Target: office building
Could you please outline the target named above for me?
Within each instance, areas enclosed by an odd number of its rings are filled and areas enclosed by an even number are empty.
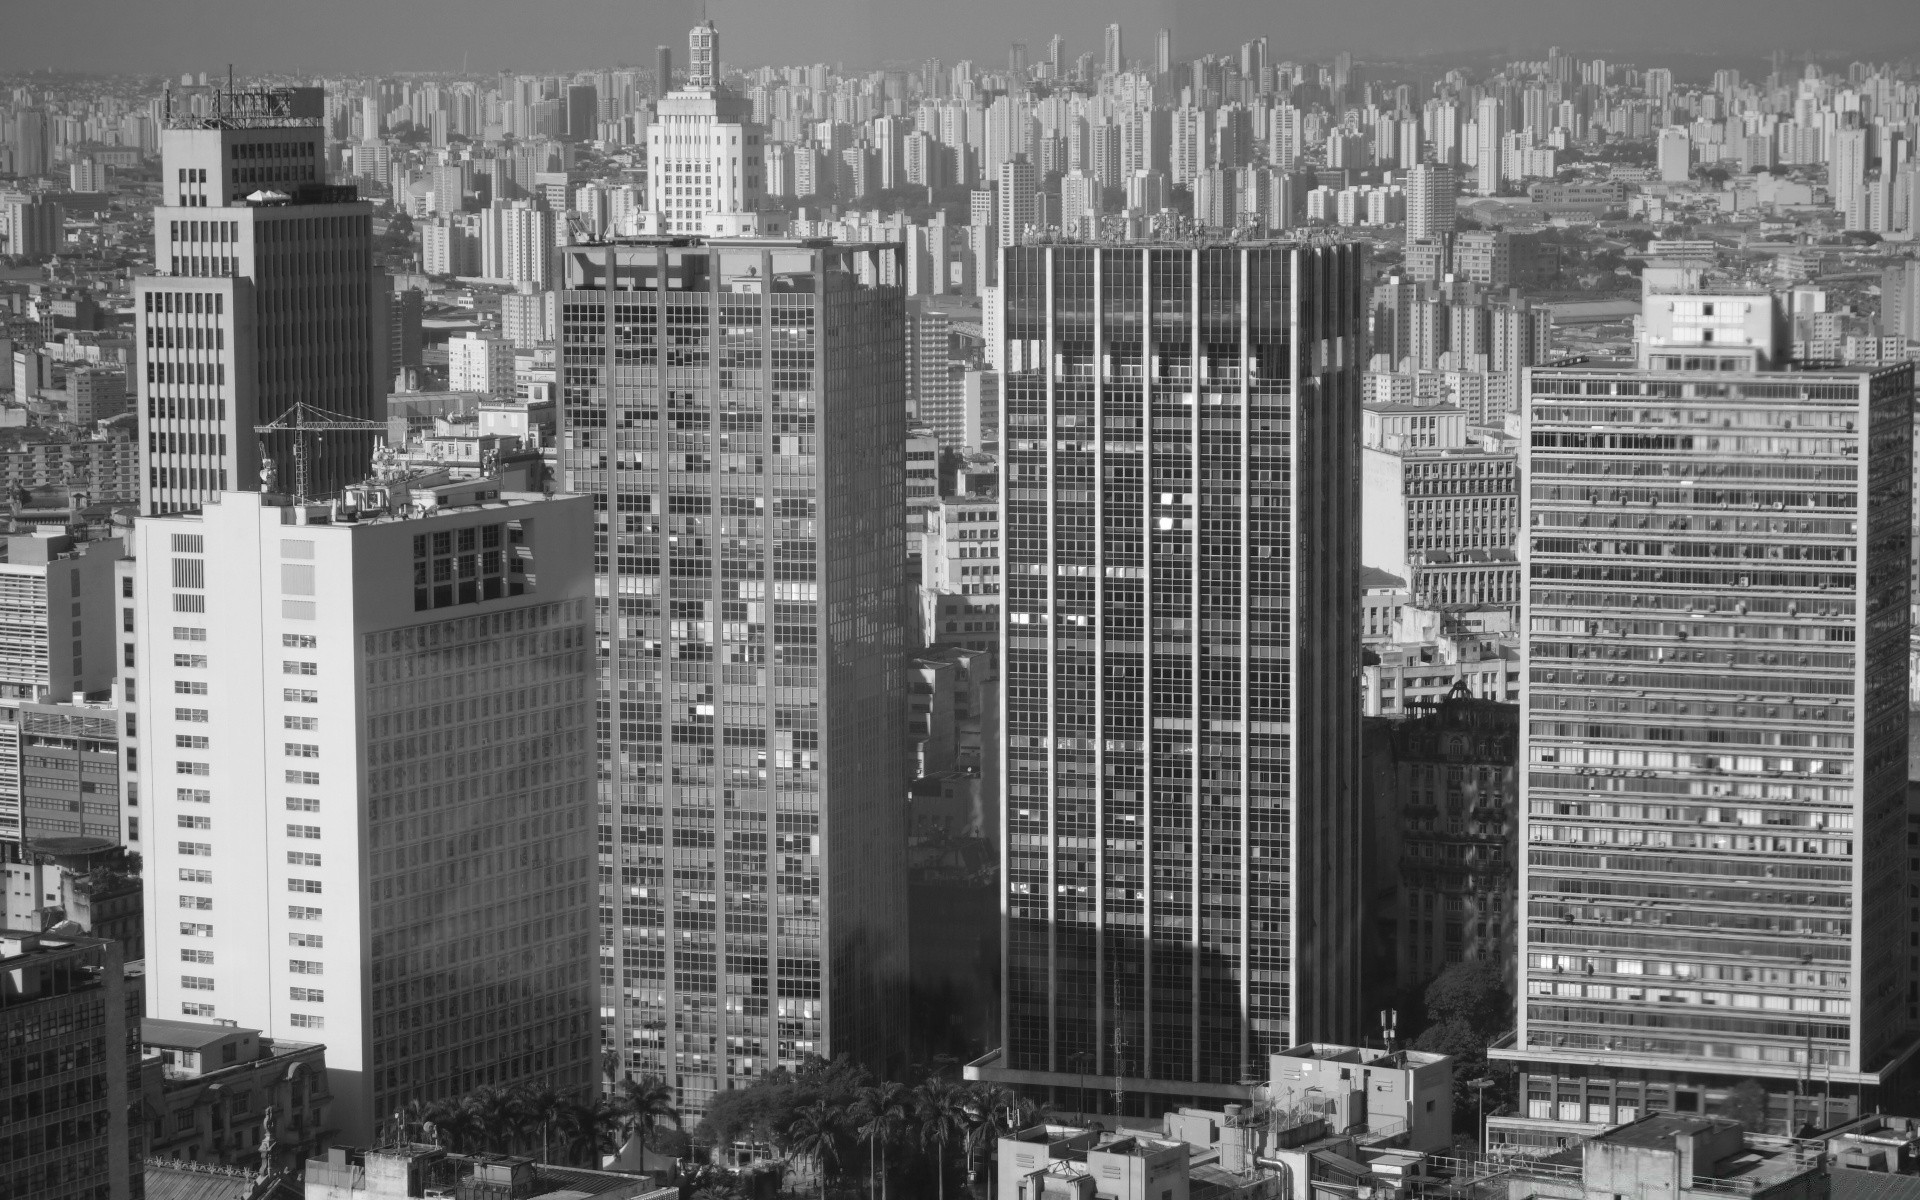
[[[1107,25],[1104,32],[1103,56],[1106,75],[1118,75],[1126,69],[1122,31],[1122,26],[1118,22]]]
[[[23,489],[60,488],[78,492],[94,503],[137,503],[140,496],[137,445],[127,437],[97,436],[70,442],[38,442],[17,444],[15,449],[0,451],[0,488],[11,494]]]
[[[31,258],[42,258],[56,253],[64,244],[64,217],[59,205],[45,195],[0,194],[0,253]]]
[[[1341,1038],[1359,1027],[1358,718],[1361,372],[1365,356],[1364,253],[1355,246],[1235,245],[1030,246],[1008,251],[1002,269],[1005,479],[1004,997],[1001,1050],[968,1068],[969,1075],[1043,1093],[1073,1088],[1079,1071],[1120,1080],[1131,1112],[1184,1097],[1242,1098],[1271,1053],[1310,1038]]]
[[[1368,446],[1363,452],[1364,521],[1363,562],[1407,580],[1416,603],[1442,603],[1425,576],[1430,566],[1455,577],[1461,564],[1472,559],[1485,568],[1476,574],[1466,595],[1447,587],[1444,603],[1509,608],[1517,605],[1518,571],[1512,552],[1519,528],[1520,490],[1515,452],[1480,448],[1417,449]],[[1498,570],[1488,556],[1499,554]]]
[[[367,1140],[388,1113],[491,1086],[589,1087],[599,1079],[592,996],[593,914],[589,501],[500,491],[498,479],[428,488],[358,486],[333,505],[297,505],[279,494],[226,491],[199,513],[140,519],[133,534],[136,675],[142,692],[142,741],[150,758],[142,804],[155,828],[145,848],[152,1015],[234,1021],[274,1039],[325,1042],[333,1125],[344,1138]]]
[[[905,926],[903,681],[896,667],[905,648],[904,313],[898,246],[730,237],[686,245],[659,239],[567,248],[561,294],[562,464],[568,488],[595,497],[600,635],[608,648],[601,689],[602,1035],[624,1070],[668,1078],[684,1111],[701,1112],[714,1093],[818,1053],[896,1070],[904,1050]]]
[[[73,703],[24,700],[0,702],[0,837],[27,842],[46,837],[87,837],[110,844],[119,842],[122,834],[120,752],[117,710],[109,703],[90,703],[78,698]],[[18,826],[8,823],[16,815]]]
[[[1911,970],[1905,946],[1908,580],[1913,381],[1908,368],[1768,372],[1776,342],[1736,337],[1766,296],[1676,296],[1666,345],[1643,346],[1639,369],[1534,368],[1529,372],[1522,476],[1535,482],[1522,507],[1526,683],[1521,748],[1524,931],[1517,1035],[1491,1053],[1519,1068],[1522,1112],[1493,1123],[1495,1145],[1547,1146],[1652,1112],[1720,1113],[1761,1104],[1773,1128],[1825,1127],[1863,1112],[1916,1048],[1906,1004]]]
[[[924,640],[929,644],[947,644],[979,649],[998,648],[1005,558],[999,499],[993,496],[969,495],[946,498],[926,511],[920,602]]]
[[[115,665],[111,631],[114,624],[113,565],[123,546],[119,539],[84,540],[67,533],[51,531],[5,537],[6,559],[0,563],[0,698],[29,700],[56,699],[103,691],[111,686]]]
[[[690,31],[690,58],[685,86],[660,98],[653,123],[648,126],[648,176],[653,219],[658,233],[681,234],[705,232],[707,215],[757,212],[766,189],[764,160],[768,140],[764,129],[753,121],[753,104],[722,86],[719,76],[719,33],[710,20]]]
[[[995,222],[999,233],[999,244],[1002,248],[1018,244],[1028,236],[1029,227],[1039,223],[1039,177],[1035,167],[1023,154],[1001,164],[995,196]]]
[[[964,436],[964,418],[961,379],[963,364],[952,357],[953,329],[949,310],[910,302],[907,315],[906,371],[907,397],[911,411],[920,424],[933,428],[943,448],[959,448]]]
[[[134,315],[143,373],[135,378],[141,438],[146,450],[143,513],[190,511],[221,491],[254,489],[262,467],[255,425],[272,421],[301,401],[350,419],[377,420],[390,380],[386,358],[388,286],[374,265],[370,204],[356,200],[353,188],[328,186],[320,88],[293,88],[270,91],[207,93],[202,115],[173,113],[162,136],[162,203],[154,209],[156,274],[134,280]],[[328,495],[358,476],[370,453],[373,435],[338,431],[315,443],[306,466],[314,495]],[[269,446],[279,478],[294,479],[291,439],[282,434]]]
[[[0,930],[0,1082],[0,1142],[11,1150],[0,1166],[0,1194],[37,1200],[126,1200],[139,1195],[143,1142],[128,1119],[130,1070],[137,1073],[140,1005],[137,979],[126,978],[120,946],[109,940]]]

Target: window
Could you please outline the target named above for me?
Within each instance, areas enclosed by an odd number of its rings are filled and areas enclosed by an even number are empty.
[[[315,933],[290,933],[289,938],[290,945],[318,949],[323,947],[323,935]]]
[[[301,825],[289,824],[286,828],[288,837],[307,839],[319,839],[321,835],[320,827],[308,825]]]
[[[205,776],[210,774],[209,764],[201,762],[176,761],[176,774]]]
[[[186,723],[207,723],[209,719],[208,709],[176,708],[175,713],[175,720]]]
[[[198,735],[176,735],[176,748],[197,749],[209,749],[209,740],[206,736]]]
[[[321,866],[321,855],[313,852],[289,851],[287,857],[289,864],[317,868]]]
[[[289,989],[289,999],[298,1002],[324,1003],[324,992],[320,989],[315,989],[299,987],[293,987]]]
[[[324,1018],[318,1015],[302,1013],[292,1013],[290,1017],[290,1024],[294,1027],[301,1028],[320,1029],[324,1028]]]
[[[320,782],[319,772],[290,770],[285,772],[285,782],[299,785],[318,786]]]
[[[214,982],[211,978],[195,976],[182,976],[181,985],[186,990],[214,990]]]
[[[213,905],[212,897],[186,895],[182,895],[178,897],[179,907],[187,909],[204,910],[210,910]]]
[[[174,654],[173,659],[174,666],[178,668],[194,668],[199,669],[207,667],[207,659],[206,655],[182,654]]]
[[[213,951],[189,949],[181,949],[181,960],[191,962],[211,965],[214,961]]]
[[[312,662],[287,660],[283,662],[283,674],[311,676],[317,675],[317,663]]]
[[[322,920],[322,910],[317,907],[290,906],[288,910],[289,918],[295,920]]]
[[[206,642],[206,629],[198,627],[173,627],[173,640],[196,642]]]
[[[285,802],[288,811],[318,812],[320,805],[318,798],[304,797],[287,797]]]
[[[317,644],[317,639],[315,635],[297,634],[283,634],[282,639],[283,647],[296,648],[315,648]]]
[[[310,704],[317,703],[317,692],[312,690],[298,689],[284,689],[283,694],[284,702],[294,702]]]
[[[204,553],[204,543],[202,535],[196,534],[174,533],[171,537],[171,549],[177,553]]]
[[[286,716],[283,720],[283,727],[290,730],[312,731],[317,730],[318,721],[316,717]]]
[[[198,1003],[188,1002],[181,1005],[183,1015],[190,1016],[212,1018],[215,1014],[215,1005],[208,1003]],[[192,1120],[194,1114],[189,1110],[183,1110],[180,1115]]]
[[[212,848],[210,844],[191,842],[178,842],[176,851],[183,856],[195,856],[210,857],[212,853]],[[183,880],[189,872],[182,870]]]
[[[210,791],[203,789],[194,789],[182,788],[177,790],[177,799],[182,802],[203,803],[210,803]]]
[[[211,884],[212,880],[211,870],[182,868],[179,871],[180,881],[202,884]],[[210,848],[200,852],[205,853],[210,853]],[[182,843],[183,851],[188,844]]]
[[[324,974],[324,966],[321,961],[293,959],[289,963],[289,971],[294,974],[317,975]]]
[[[290,878],[286,881],[289,892],[320,893],[322,890],[322,882],[317,880]]]
[[[317,758],[319,754],[319,748],[316,744],[298,743],[285,743],[284,752],[288,756],[307,758]]]
[[[209,938],[213,936],[213,927],[209,924],[202,924],[183,922],[180,925],[180,932],[182,936]]]
[[[193,695],[208,695],[207,684],[203,681],[192,681],[176,680],[174,684],[174,690],[176,694]]]

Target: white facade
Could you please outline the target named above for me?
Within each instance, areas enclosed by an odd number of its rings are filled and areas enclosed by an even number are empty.
[[[512,396],[515,390],[515,343],[507,337],[484,335],[470,332],[448,340],[448,387],[451,392],[482,392],[498,396]]]
[[[148,1013],[235,1021],[281,1039],[326,1042],[335,1122],[344,1141],[366,1144],[383,1114],[489,1083],[566,1087],[593,1083],[594,822],[592,780],[591,501],[501,493],[480,482],[407,496],[424,516],[395,516],[368,502],[358,514],[254,493],[225,492],[198,514],[142,518],[133,531],[136,670],[142,682],[146,764]]]
[[[768,139],[762,127],[752,122],[752,103],[720,87],[718,34],[709,20],[690,32],[691,59],[686,87],[661,97],[654,122],[647,127],[650,203],[659,232],[698,234],[705,228],[703,214],[757,211],[766,189],[764,158]]]

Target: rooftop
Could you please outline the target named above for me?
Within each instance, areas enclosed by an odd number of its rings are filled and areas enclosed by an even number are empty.
[[[149,1017],[143,1017],[141,1025],[142,1044],[173,1049],[196,1050],[225,1041],[237,1035],[259,1035],[259,1030],[233,1025],[223,1025]]]

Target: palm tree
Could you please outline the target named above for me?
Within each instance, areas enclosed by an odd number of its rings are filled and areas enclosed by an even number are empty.
[[[649,1074],[636,1078],[629,1073],[621,1082],[612,1102],[622,1133],[640,1133],[644,1141],[651,1142],[651,1132],[661,1124],[670,1124],[676,1129],[683,1129],[683,1119],[676,1106],[673,1088],[661,1078]]]
[[[824,1103],[818,1101],[797,1113],[783,1133],[786,1153],[812,1159],[819,1176],[821,1200],[826,1199],[829,1165],[838,1163],[839,1117]]]
[[[464,1152],[477,1148],[481,1140],[481,1132],[473,1111],[460,1099],[435,1101],[426,1111],[425,1119],[433,1124],[438,1142],[455,1152]]]
[[[914,1093],[915,1106],[919,1119],[920,1141],[935,1146],[937,1157],[937,1175],[940,1200],[944,1200],[944,1154],[952,1140],[966,1131],[966,1090],[947,1079],[933,1075],[925,1080]]]
[[[567,1102],[567,1098],[551,1088],[545,1087],[523,1086],[513,1090],[511,1101],[516,1127],[516,1140],[524,1137],[530,1149],[537,1137],[542,1164],[550,1161],[550,1131]]]
[[[597,1096],[574,1097],[566,1101],[557,1118],[570,1164],[597,1168],[601,1163],[600,1155],[613,1148],[611,1136],[621,1121],[613,1102]]]
[[[869,1198],[872,1193],[872,1156],[877,1143],[880,1156],[880,1187],[883,1200],[887,1193],[887,1146],[899,1136],[908,1122],[910,1095],[902,1084],[892,1081],[884,1081],[877,1085],[861,1088],[850,1112],[858,1133],[868,1143],[870,1154]]]
[[[480,1085],[463,1097],[462,1103],[474,1132],[476,1142],[487,1150],[497,1153],[509,1153],[513,1150],[516,1119],[510,1094],[502,1089],[489,1085]]]

